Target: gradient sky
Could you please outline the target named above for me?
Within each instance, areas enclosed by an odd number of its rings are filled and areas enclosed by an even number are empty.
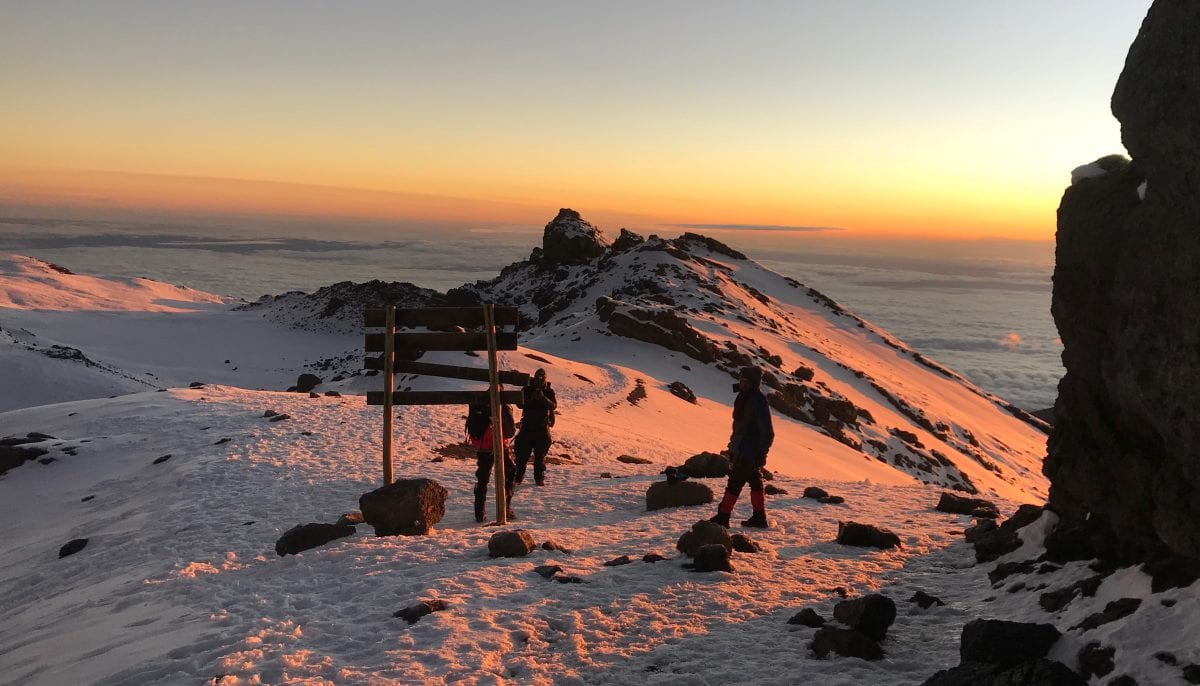
[[[1108,98],[1150,0],[886,0],[711,2],[644,1],[566,2],[241,2],[0,0],[0,208],[11,212],[32,206],[327,215],[537,225],[567,205],[613,230],[685,223],[838,227],[854,233],[1051,238],[1059,199],[1073,167],[1123,149]]]

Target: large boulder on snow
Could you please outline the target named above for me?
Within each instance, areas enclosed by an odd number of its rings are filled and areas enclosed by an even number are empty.
[[[522,528],[514,530],[498,532],[489,539],[488,548],[490,557],[504,557],[509,558],[526,556],[534,550],[536,545],[530,533]]]
[[[444,517],[448,491],[433,479],[418,478],[399,480],[361,496],[359,502],[359,508],[366,523],[374,526],[376,536],[403,535],[427,535],[434,525]]]
[[[713,502],[714,494],[710,487],[702,483],[684,480],[673,483],[665,481],[652,483],[646,493],[646,510],[650,511],[674,507],[701,505]]]
[[[723,478],[729,475],[731,468],[730,460],[726,456],[706,451],[689,457],[680,469],[686,475],[695,478]]]
[[[1200,401],[1200,318],[1195,315],[1200,287],[1200,127],[1200,3],[1156,2],[1150,7],[1112,96],[1112,110],[1122,126],[1122,140],[1133,158],[1130,165],[1098,165],[1067,189],[1059,206],[1052,312],[1063,342],[1066,373],[1060,384],[1044,473],[1053,481],[1049,499],[1055,510],[1069,517],[1098,519],[1135,547],[1134,555],[1165,547],[1185,557],[1200,558],[1200,528],[1194,525],[1200,479],[1195,457],[1200,447],[1200,423],[1192,420]]]
[[[581,264],[603,255],[608,247],[610,242],[598,228],[581,218],[579,213],[571,209],[563,208],[553,220],[545,226],[542,244],[541,263],[546,264]]]
[[[880,549],[888,549],[896,547],[902,547],[899,537],[894,533],[887,529],[867,524],[856,523],[857,522],[839,522],[836,542],[840,544],[858,547],[872,547]]]

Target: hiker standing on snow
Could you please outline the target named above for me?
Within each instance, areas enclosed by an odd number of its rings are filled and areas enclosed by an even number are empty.
[[[519,432],[514,441],[516,457],[516,483],[520,484],[524,478],[531,452],[534,460],[534,478],[537,486],[543,486],[545,474],[545,459],[551,444],[550,427],[554,425],[556,402],[556,395],[546,377],[545,370],[539,368],[529,382],[523,389],[523,399],[520,405],[523,411]]]
[[[764,485],[761,470],[765,465],[767,454],[773,441],[774,435],[769,406],[760,388],[762,373],[760,368],[752,366],[741,369],[737,385],[738,391],[734,404],[732,433],[728,448],[731,465],[731,469],[724,496],[718,507],[718,512],[710,521],[728,527],[731,513],[744,485],[749,484],[753,513],[751,518],[742,522],[745,527],[768,528],[769,524],[766,518]]]
[[[476,448],[477,468],[475,472],[476,482],[474,489],[474,512],[476,522],[483,522],[486,498],[494,464],[491,404],[487,394],[481,394],[481,398],[470,405],[466,422],[467,442]],[[514,431],[513,413],[509,405],[503,403],[501,407],[505,469],[506,509],[507,519],[515,519],[511,506],[511,500],[515,483],[516,468],[508,441]]]

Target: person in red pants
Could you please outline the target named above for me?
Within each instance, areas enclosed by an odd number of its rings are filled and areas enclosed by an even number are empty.
[[[740,372],[737,386],[738,392],[734,403],[732,432],[728,448],[731,465],[731,469],[724,495],[718,507],[718,513],[709,520],[726,527],[730,526],[730,516],[743,487],[749,484],[753,512],[751,518],[742,522],[745,527],[768,528],[769,524],[766,517],[764,484],[761,472],[774,437],[769,404],[760,389],[762,370],[756,366],[744,367]]]

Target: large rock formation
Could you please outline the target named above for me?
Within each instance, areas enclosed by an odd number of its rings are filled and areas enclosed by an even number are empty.
[[[1151,8],[1130,51],[1111,103],[1133,163],[1098,165],[1067,189],[1058,213],[1057,253],[1052,311],[1063,341],[1066,372],[1060,386],[1045,472],[1052,481],[1051,505],[1066,517],[1090,516],[1114,530],[1135,555],[1164,552],[1200,559],[1200,527],[1195,526],[1195,514],[1200,511],[1200,418],[1200,263],[1200,4],[1183,0],[1158,0]]]
[[[609,245],[609,240],[598,228],[583,219],[574,209],[562,208],[553,220],[544,227],[541,261],[545,264],[581,264],[603,255]]]

